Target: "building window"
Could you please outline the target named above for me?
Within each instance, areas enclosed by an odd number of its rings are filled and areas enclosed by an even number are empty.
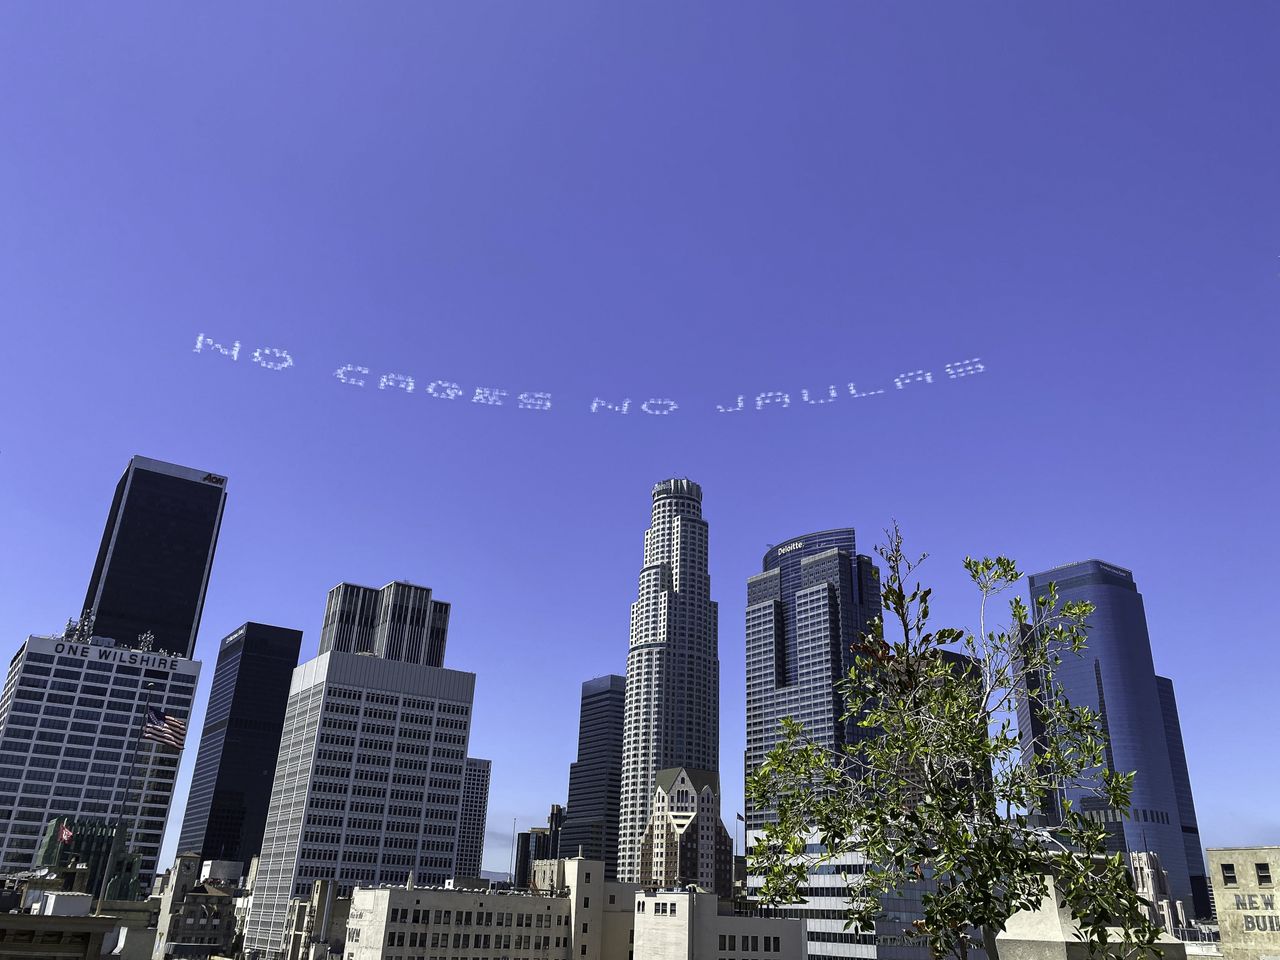
[[[1236,886],[1237,880],[1234,864],[1228,863],[1221,864],[1222,879],[1225,886]]]
[[[1272,880],[1269,863],[1264,862],[1255,864],[1255,868],[1258,884],[1263,885],[1271,885]]]

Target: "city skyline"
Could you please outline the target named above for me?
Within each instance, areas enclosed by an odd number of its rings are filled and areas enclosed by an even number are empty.
[[[1209,846],[1275,842],[1280,774],[1257,759],[1264,740],[1253,719],[1274,696],[1267,597],[1280,577],[1274,502],[1276,393],[1280,125],[1258,121],[1274,112],[1280,6],[1257,0],[1222,7],[1154,2],[1015,5],[744,4],[728,15],[664,2],[612,16],[581,0],[478,8],[389,0],[375,9],[337,5],[207,9],[85,8],[66,18],[26,4],[0,8],[0,82],[10,91],[0,241],[6,372],[0,383],[0,641],[6,653],[80,615],[115,486],[133,454],[207,469],[230,484],[194,657],[204,663],[190,729],[200,729],[218,641],[247,619],[301,629],[304,659],[319,649],[325,593],[335,584],[427,583],[451,604],[449,660],[477,676],[474,751],[493,762],[486,870],[509,870],[511,820],[524,830],[565,794],[582,680],[622,672],[636,577],[637,503],[660,477],[691,476],[706,487],[720,625],[720,769],[724,819],[742,810],[745,585],[766,549],[796,532],[853,526],[866,555],[895,518],[927,563],[937,622],[974,622],[963,558],[1007,553],[1029,572],[1095,556],[1132,570],[1142,585],[1157,674],[1174,679],[1201,840]],[[509,735],[515,712],[548,746],[532,751]],[[946,366],[976,356],[985,372],[951,381]],[[545,392],[553,408],[520,407],[520,395]],[[192,349],[200,333],[239,354]],[[640,407],[665,397],[681,405],[667,416]]]

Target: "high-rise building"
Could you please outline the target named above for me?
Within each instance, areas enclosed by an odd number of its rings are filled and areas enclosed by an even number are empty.
[[[486,832],[488,801],[491,776],[491,760],[467,757],[465,766],[456,873],[460,877],[481,877],[483,850]]]
[[[340,649],[347,641],[338,636],[323,653],[294,669],[244,944],[246,956],[277,959],[285,948],[290,899],[310,897],[315,883],[333,881],[339,897],[349,897],[354,887],[401,883],[442,884],[457,873],[475,675],[420,662],[411,648],[418,642],[409,636],[403,646],[389,631],[384,644],[350,653]]]
[[[1174,688],[1171,678],[1156,676],[1156,682],[1159,695],[1181,828],[1191,884],[1192,902],[1186,905],[1187,912],[1198,919],[1209,920],[1215,916],[1210,897],[1211,888],[1206,872],[1185,750]]]
[[[651,523],[646,532],[637,600],[632,604],[624,716],[624,738],[619,825],[619,881],[641,882],[641,842],[647,827],[658,771],[681,766],[716,773],[719,761],[718,702],[717,604],[711,600],[708,566],[708,525],[702,517],[702,488],[689,479],[671,479],[656,484],[652,492]]]
[[[560,845],[560,857],[578,856],[605,863],[606,878],[611,881],[616,878],[618,842],[618,831],[626,678],[621,676],[609,675],[586,681],[582,686],[577,760],[570,767],[567,804]]]
[[[881,612],[879,571],[869,557],[858,553],[854,528],[837,528],[790,538],[769,549],[763,557],[762,572],[747,580],[746,637],[747,732],[745,774],[752,775],[780,740],[780,720],[789,717],[803,722],[807,737],[831,750],[839,750],[863,732],[843,716],[847,710],[836,685],[854,663],[851,647]],[[884,902],[886,920],[879,932],[857,932],[844,929],[848,892],[842,873],[855,874],[865,870],[865,859],[851,851],[811,872],[805,885],[805,902],[786,908],[785,915],[805,919],[810,957],[925,957],[928,952],[901,944],[900,927],[920,914],[920,889],[909,889]],[[748,849],[773,817],[772,811],[754,807],[748,793],[745,813]],[[755,896],[763,883],[763,876],[749,874],[747,880],[748,893]]]
[[[301,631],[247,621],[221,641],[177,852],[198,852],[201,861],[220,860],[248,862],[260,851],[293,671],[296,667],[302,638]]]
[[[60,816],[120,824],[123,847],[142,855],[140,874],[145,886],[153,875],[177,776],[180,749],[140,736],[148,706],[159,709],[173,723],[167,730],[172,736],[189,718],[201,664],[166,652],[131,649],[109,638],[31,637],[22,645],[11,662],[0,703],[0,873],[31,867],[45,824]]]
[[[378,589],[346,583],[333,587],[328,596],[318,652],[369,653],[385,659],[439,667],[443,666],[450,608],[448,603],[434,600],[430,588],[397,581]]]
[[[117,486],[83,606],[93,616],[93,634],[133,645],[143,634],[152,633],[154,649],[188,659],[192,658],[226,497],[226,477],[144,457],[134,456]]]
[[[719,776],[712,772],[674,768],[658,772],[650,820],[641,844],[641,872],[643,885],[657,889],[668,889],[692,884],[725,898],[732,897],[733,842],[720,817]]]
[[[747,728],[746,775],[753,775],[779,740],[781,719],[789,717],[802,722],[809,739],[837,751],[860,733],[853,720],[844,721],[845,706],[836,685],[853,664],[852,646],[880,613],[879,571],[868,557],[857,553],[854,529],[840,528],[794,537],[768,550],[763,557],[763,572],[748,579],[746,619]],[[754,809],[748,798],[746,814],[747,830],[760,830],[770,820],[770,811]]]
[[[1081,657],[1066,657],[1055,675],[1068,702],[1097,711],[1107,741],[1106,764],[1112,772],[1135,772],[1130,812],[1111,809],[1101,800],[1078,788],[1065,791],[1075,808],[1104,824],[1109,834],[1108,849],[1112,852],[1153,852],[1167,873],[1171,902],[1181,901],[1187,913],[1207,912],[1206,896],[1195,898],[1191,876],[1206,876],[1197,838],[1194,847],[1187,841],[1195,827],[1194,810],[1171,683],[1163,696],[1155,670],[1142,597],[1129,570],[1097,560],[1085,560],[1029,576],[1032,599],[1045,595],[1051,582],[1056,585],[1059,602],[1088,601],[1096,608],[1087,621],[1088,641]]]

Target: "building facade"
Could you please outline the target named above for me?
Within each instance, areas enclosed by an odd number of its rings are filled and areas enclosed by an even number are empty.
[[[443,666],[450,609],[450,604],[433,599],[431,589],[397,580],[378,589],[346,583],[340,584],[329,591],[318,652],[366,653],[385,659],[438,667]]]
[[[347,960],[392,960],[422,956],[439,960],[472,960],[478,956],[515,960],[797,960],[806,957],[803,925],[793,920],[736,915],[712,894],[683,891],[647,892],[637,886],[605,880],[602,862],[573,858],[537,862],[533,893],[500,893],[465,890],[424,889],[413,886],[355,890],[344,944]]]
[[[674,768],[658,772],[649,824],[642,839],[641,852],[641,882],[648,888],[682,888],[691,884],[728,899],[733,893],[733,841],[721,821],[719,776],[713,772]]]
[[[117,485],[83,606],[93,618],[93,634],[133,645],[142,634],[153,634],[155,649],[189,660],[193,654],[226,497],[226,477],[215,474],[135,455]]]
[[[1280,846],[1211,848],[1207,851],[1209,872],[1216,906],[1223,960],[1273,960],[1280,957],[1280,909],[1277,905],[1277,883],[1280,879]]]
[[[465,764],[463,792],[459,836],[458,859],[455,876],[466,877],[481,877],[483,850],[486,832],[488,801],[491,776],[491,760],[467,757]]]
[[[248,621],[221,641],[178,847],[180,853],[196,852],[201,860],[249,861],[260,852],[293,669],[297,664],[302,632]]]
[[[201,664],[163,652],[133,649],[96,636],[86,641],[31,636],[11,661],[0,704],[0,872],[30,867],[46,823],[59,816],[122,823],[124,847],[142,855],[141,876],[145,885],[153,875],[174,789],[180,755],[178,749],[139,737],[148,704],[162,709],[166,715],[185,721],[189,718]]]
[[[716,772],[719,763],[718,700],[717,604],[711,599],[708,566],[708,525],[702,517],[702,488],[689,479],[671,479],[656,484],[652,491],[651,522],[644,539],[644,554],[637,599],[632,605],[624,714],[623,760],[620,791],[618,880],[640,883],[641,842],[647,825],[658,771],[676,766]]]
[[[420,883],[441,884],[455,875],[475,674],[390,660],[365,654],[330,651],[298,667],[294,671],[245,938],[246,955],[268,958],[282,955],[290,899],[309,897],[316,881],[335,880],[337,897],[348,897],[354,887],[406,882],[411,872]]]
[[[587,681],[582,684],[577,760],[570,767],[567,803],[561,837],[561,851],[564,856],[577,856],[604,863],[606,879],[615,880],[617,872],[618,833],[626,680],[624,676],[608,675]]]
[[[779,740],[780,720],[790,717],[803,723],[809,738],[831,749],[839,749],[859,733],[852,721],[843,721],[844,703],[835,686],[853,664],[852,646],[880,613],[879,571],[868,557],[857,554],[854,529],[838,528],[791,538],[765,552],[762,573],[748,579],[746,619],[747,721],[746,775],[752,776]],[[770,811],[756,809],[747,801],[747,830],[760,829],[771,819]]]
[[[1059,602],[1088,601],[1095,607],[1087,623],[1089,639],[1081,657],[1067,657],[1055,675],[1068,702],[1097,711],[1107,740],[1107,768],[1120,773],[1135,772],[1130,812],[1109,809],[1103,801],[1078,788],[1065,792],[1076,808],[1107,826],[1109,851],[1113,853],[1153,852],[1167,873],[1171,900],[1196,918],[1208,918],[1209,910],[1205,874],[1172,686],[1155,673],[1143,602],[1131,571],[1096,559],[1061,566],[1028,577],[1033,602],[1055,584]],[[1047,811],[1052,821],[1058,813]]]

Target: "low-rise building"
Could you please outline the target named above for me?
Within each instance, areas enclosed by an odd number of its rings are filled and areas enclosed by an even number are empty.
[[[1213,890],[1224,960],[1273,960],[1280,957],[1280,912],[1277,908],[1277,881],[1280,877],[1280,846],[1213,848],[1207,850],[1210,878]]]
[[[648,892],[637,885],[605,881],[604,863],[577,858],[534,862],[531,871],[532,892],[500,892],[408,886],[355,889],[346,933],[345,960],[407,960],[421,956],[446,960],[490,956],[522,960],[724,960],[731,958],[803,958],[807,956],[803,922],[734,914],[731,903],[699,889]]]
[[[235,898],[241,871],[239,862],[215,861],[202,862],[198,851],[179,855],[158,883],[160,910],[152,956],[153,960],[172,958],[201,958],[233,952],[236,938]]]

